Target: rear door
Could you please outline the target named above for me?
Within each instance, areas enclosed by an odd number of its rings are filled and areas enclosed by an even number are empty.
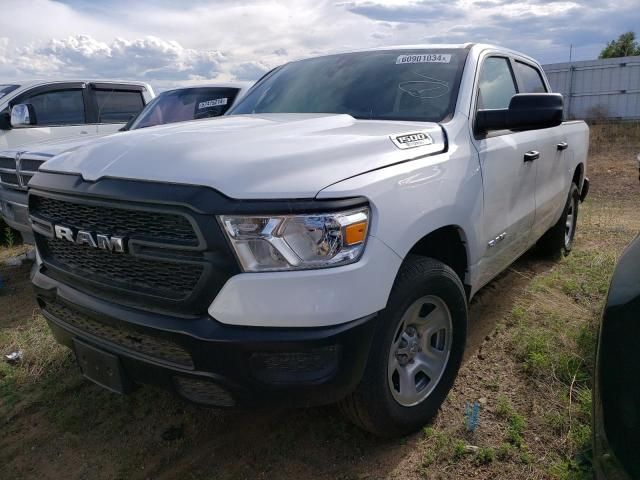
[[[87,125],[88,117],[86,91],[85,84],[81,82],[68,82],[35,87],[18,96],[10,102],[10,106],[18,104],[32,104],[36,114],[36,124],[28,127],[16,128],[7,131],[6,137],[7,147],[13,148],[26,144],[50,139],[93,134],[97,133],[95,126]]]
[[[122,84],[102,83],[91,83],[89,90],[89,94],[91,113],[96,124],[98,133],[112,133],[117,131],[142,110],[146,104],[144,87],[140,86]]]
[[[525,154],[538,149],[538,137],[535,132],[502,130],[479,135],[472,131],[473,141],[478,152],[481,166],[484,192],[483,245],[484,253],[481,260],[480,269],[481,284],[486,283],[503,270],[526,250],[535,215],[535,195],[536,161],[525,161]],[[478,109],[507,109],[513,95],[520,92],[513,69],[513,62],[510,57],[497,54],[486,54],[480,62],[471,114],[474,119]]]
[[[531,235],[531,242],[535,241],[541,236],[556,222],[566,202],[568,191],[567,175],[566,168],[573,163],[567,158],[571,151],[566,138],[563,134],[563,126],[551,127],[534,131],[538,137],[535,147],[541,154],[536,161],[536,213]],[[538,66],[523,58],[515,58],[513,65],[521,93],[547,93],[549,89]]]

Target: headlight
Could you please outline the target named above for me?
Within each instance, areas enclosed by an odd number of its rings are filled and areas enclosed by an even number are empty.
[[[322,268],[345,265],[357,261],[361,256],[365,246],[369,222],[369,207],[363,207],[343,212],[322,214],[251,216],[227,215],[220,216],[219,220],[227,234],[239,260],[244,270],[249,272]]]

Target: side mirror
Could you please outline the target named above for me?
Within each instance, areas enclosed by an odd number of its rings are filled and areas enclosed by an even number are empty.
[[[11,129],[10,116],[9,110],[8,108],[1,112],[0,113],[0,130],[9,130]]]
[[[517,94],[512,97],[508,109],[479,110],[476,117],[475,126],[476,133],[484,133],[494,130],[527,130],[549,128],[560,125],[563,118],[563,96],[555,93],[535,93],[533,94]]]
[[[11,111],[11,115],[10,122],[12,128],[23,128],[37,124],[35,110],[31,104],[17,104],[12,107]]]

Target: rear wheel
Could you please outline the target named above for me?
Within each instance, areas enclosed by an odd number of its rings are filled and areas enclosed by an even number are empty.
[[[578,187],[572,183],[565,207],[561,216],[557,223],[543,235],[537,243],[538,247],[543,254],[556,258],[564,255],[568,255],[572,249],[577,223],[579,203],[580,197]]]
[[[466,340],[467,308],[465,292],[461,281],[452,269],[440,262],[429,258],[411,256],[406,259],[398,275],[387,306],[380,314],[380,322],[373,340],[367,366],[361,382],[354,393],[340,403],[341,409],[349,419],[362,428],[378,435],[386,437],[407,434],[420,428],[434,416],[452,386],[461,362]]]

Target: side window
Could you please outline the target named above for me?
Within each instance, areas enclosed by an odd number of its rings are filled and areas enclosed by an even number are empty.
[[[516,86],[508,58],[502,57],[489,57],[483,63],[479,81],[477,109],[504,109],[508,108],[512,96],[517,93]]]
[[[21,103],[28,103],[32,105],[36,114],[36,126],[43,126],[77,125],[86,123],[83,93],[82,89],[70,89],[45,92],[37,94],[22,100]]]
[[[538,69],[522,62],[516,61],[515,64],[516,72],[519,78],[523,88],[522,93],[543,93],[547,92],[541,75]]]
[[[144,106],[144,102],[141,92],[135,91],[113,90],[94,90],[94,93],[98,109],[98,123],[125,123],[140,112]]]

